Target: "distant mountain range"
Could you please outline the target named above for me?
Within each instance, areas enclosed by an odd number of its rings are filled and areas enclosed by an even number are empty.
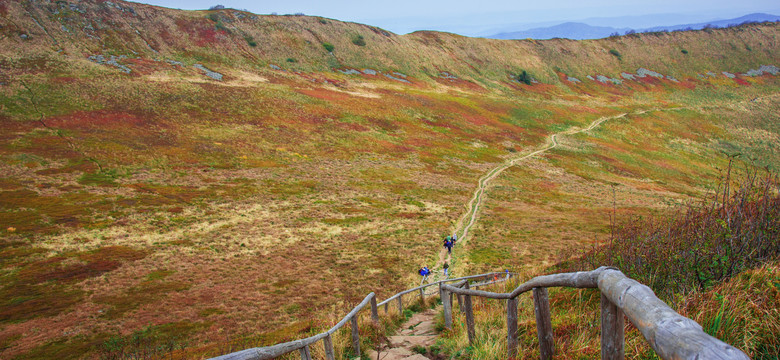
[[[660,26],[639,29],[625,28],[618,28],[606,26],[597,26],[579,22],[568,22],[548,27],[543,27],[514,32],[503,32],[485,37],[496,39],[541,39],[564,38],[580,40],[585,39],[593,39],[604,38],[616,33],[623,34],[630,31],[643,32],[668,31],[692,29],[696,30],[704,28],[708,26],[715,27],[726,27],[736,25],[747,22],[764,22],[768,21],[773,22],[780,21],[780,16],[763,13],[755,13],[736,18],[721,20],[715,20],[701,23]]]

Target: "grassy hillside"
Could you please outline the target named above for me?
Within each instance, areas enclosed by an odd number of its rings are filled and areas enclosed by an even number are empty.
[[[551,134],[622,114],[591,131],[559,139],[561,146],[504,172],[492,186],[468,245],[455,250],[455,274],[507,268],[533,270],[552,263],[559,249],[604,239],[611,211],[634,214],[663,212],[668,205],[702,193],[715,181],[731,155],[743,154],[738,160],[776,168],[780,163],[778,151],[778,78],[770,72],[746,74],[765,65],[778,65],[777,24],[759,24],[719,30],[638,35],[590,41],[505,41],[468,38],[446,33],[421,32],[400,36],[369,26],[307,16],[262,16],[232,10],[182,11],[118,1],[0,1],[0,352],[2,358],[92,358],[152,348],[175,356],[214,355],[237,343],[254,346],[296,338],[342,315],[371,290],[383,298],[418,281],[413,270],[436,261],[440,238],[453,230],[481,175],[505,161],[543,146]],[[527,84],[517,80],[524,69],[535,81]]]

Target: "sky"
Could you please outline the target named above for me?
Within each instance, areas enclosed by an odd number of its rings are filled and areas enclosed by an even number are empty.
[[[398,34],[403,34],[419,30],[431,30],[446,31],[472,36],[486,35],[508,30],[518,31],[540,26],[547,26],[569,21],[578,21],[596,25],[633,27],[637,28],[699,22],[733,18],[756,12],[780,15],[780,1],[774,0],[560,0],[395,0],[391,1],[337,0],[294,0],[272,1],[230,0],[143,0],[138,2],[185,10],[206,9],[219,4],[229,8],[244,9],[257,14],[290,14],[301,13],[377,26]]]

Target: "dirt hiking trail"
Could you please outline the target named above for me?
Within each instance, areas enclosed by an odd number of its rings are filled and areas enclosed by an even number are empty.
[[[397,335],[388,337],[388,343],[383,346],[379,353],[373,350],[369,351],[370,359],[389,360],[408,359],[417,360],[430,359],[425,356],[414,351],[415,347],[428,347],[435,344],[437,336],[434,327],[434,319],[439,307],[415,314],[402,325]],[[497,177],[505,170],[528,158],[541,154],[557,147],[559,136],[576,134],[589,131],[597,127],[606,121],[625,117],[629,113],[622,113],[617,115],[599,118],[584,128],[573,128],[550,135],[542,148],[517,156],[490,170],[478,180],[478,186],[469,202],[465,205],[466,213],[461,217],[456,225],[454,233],[458,235],[457,247],[461,246],[467,242],[469,231],[476,221],[478,213],[483,202],[485,192],[491,181]],[[441,248],[437,264],[431,268],[432,274],[426,280],[430,283],[447,278],[443,274],[442,267],[445,261],[451,262],[452,258],[445,247]],[[633,114],[643,114],[652,110],[641,110]]]
[[[468,241],[468,237],[469,231],[476,221],[479,210],[483,202],[483,196],[490,182],[498,176],[505,170],[528,158],[544,153],[558,146],[558,136],[575,134],[589,131],[609,120],[625,117],[628,113],[621,114],[607,117],[603,117],[593,121],[590,125],[585,128],[579,128],[575,127],[568,130],[550,135],[545,144],[542,148],[525,154],[521,154],[492,169],[480,178],[478,182],[478,186],[469,202],[465,206],[466,212],[459,220],[455,227],[454,233],[458,235],[457,247],[460,247]],[[433,269],[441,269],[445,261],[451,262],[451,255],[447,252],[446,248],[442,248],[439,253],[439,260]],[[434,277],[442,277],[442,271],[438,270],[434,272]],[[646,110],[636,112],[636,114],[644,114]]]
[[[434,327],[434,318],[439,308],[433,308],[415,314],[403,324],[396,335],[388,337],[387,343],[383,345],[378,354],[374,349],[367,352],[370,359],[389,360],[409,359],[412,360],[426,360],[430,358],[414,351],[414,347],[420,347],[427,348],[435,344],[437,336]]]

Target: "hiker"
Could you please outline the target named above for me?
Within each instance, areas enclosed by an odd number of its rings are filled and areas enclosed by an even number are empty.
[[[509,279],[511,277],[510,273],[508,269],[505,269],[506,277],[506,279]]]
[[[445,241],[444,246],[445,247],[447,248],[449,254],[451,254],[452,246],[453,248],[453,242],[449,239]]]
[[[444,276],[447,277],[449,276],[449,274],[448,272],[449,266],[447,262],[445,262],[443,266]]]
[[[454,246],[457,241],[457,235],[458,234],[454,233],[451,238],[453,245]]]
[[[430,273],[430,271],[427,265],[423,267],[421,271],[422,271],[421,273],[423,276],[423,281],[427,279],[427,278]]]

